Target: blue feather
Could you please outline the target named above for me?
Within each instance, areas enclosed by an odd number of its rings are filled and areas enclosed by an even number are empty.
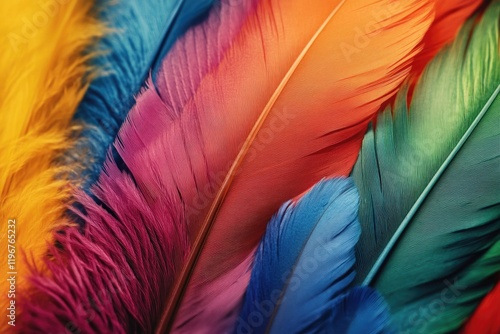
[[[117,2],[108,0],[101,0],[97,5],[100,18],[112,31],[97,44],[95,51],[103,54],[92,63],[104,73],[92,81],[74,117],[75,124],[82,124],[82,129],[76,136],[76,143],[73,149],[66,153],[64,163],[71,166],[78,165],[73,178],[82,183],[83,189],[87,190],[96,180],[100,172],[107,152],[127,114],[135,102],[134,96],[139,92],[152,68],[157,70],[162,59],[180,35],[193,24],[199,21],[211,6],[214,0],[167,0],[163,1],[151,0],[122,0]]]
[[[374,289],[367,287],[355,287],[345,295],[337,298],[336,303],[329,321],[327,332],[349,334],[390,333],[394,331],[390,327],[390,315],[388,305],[380,294]]]
[[[350,179],[322,180],[296,203],[290,202],[285,203],[269,224],[264,237],[257,251],[249,285],[236,327],[236,333],[263,333],[267,330],[278,333],[307,332],[326,332],[334,313],[334,307],[338,302],[336,298],[345,294],[354,277],[354,247],[360,235],[360,227],[357,219],[358,195]]]

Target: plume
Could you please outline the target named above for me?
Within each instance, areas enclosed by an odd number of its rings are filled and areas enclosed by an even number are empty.
[[[97,200],[82,196],[83,218],[88,224],[80,237],[71,227],[58,240],[64,251],[49,267],[54,280],[37,274],[33,281],[46,293],[26,305],[30,327],[41,329],[68,321],[105,330],[113,323],[113,331],[148,330],[155,325],[159,333],[169,328],[176,332],[225,331],[233,324],[249,278],[252,254],[263,234],[267,222],[283,201],[298,196],[323,177],[348,174],[354,163],[368,123],[383,102],[390,98],[409,72],[412,58],[419,50],[419,44],[432,19],[432,3],[425,1],[390,1],[354,0],[325,2],[260,0],[244,17],[244,21],[222,57],[200,76],[197,68],[206,58],[205,50],[211,37],[220,33],[221,12],[241,12],[239,2],[223,2],[205,23],[194,28],[197,39],[182,38],[166,57],[162,68],[171,68],[177,82],[166,91],[149,89],[149,99],[140,97],[119,134],[115,147],[127,170],[122,172],[111,155],[93,193]],[[391,10],[392,17],[381,22],[376,32],[369,28],[373,11]],[[94,297],[95,289],[120,292],[106,308]],[[80,303],[93,305],[99,312],[91,317],[73,312]],[[113,267],[133,274],[125,281],[114,280]],[[359,36],[370,39],[368,45],[360,49],[353,44]],[[78,253],[78,249],[93,249],[93,255]],[[378,61],[373,61],[372,52],[378,52]],[[65,308],[59,305],[64,294]],[[148,262],[148,270],[140,269]]]
[[[247,281],[251,255],[262,235],[268,219],[285,199],[301,194],[323,176],[348,174],[354,162],[367,121],[407,74],[406,66],[417,51],[416,47],[431,18],[428,3],[412,2],[398,8],[391,22],[384,21],[383,33],[371,37],[370,46],[388,53],[380,67],[362,64],[369,52],[369,47],[354,55],[345,54],[339,46],[352,41],[357,33],[347,17],[351,13],[357,12],[360,25],[370,19],[372,11],[384,9],[390,3],[365,1],[335,1],[327,3],[261,1],[231,46],[230,53],[218,67],[204,79],[193,101],[183,108],[182,115],[163,140],[157,142],[159,152],[170,146],[175,155],[158,162],[175,172],[168,176],[179,192],[177,207],[185,211],[189,239],[192,245],[176,279],[158,331],[193,332],[206,330],[225,331],[239,304]],[[125,148],[120,153],[128,167],[135,170],[139,165],[138,156],[127,158]],[[128,133],[120,138],[124,146],[141,141],[137,133]],[[298,30],[295,24],[298,16],[304,17],[308,18]],[[300,90],[314,99],[306,101],[297,95]],[[394,43],[394,37],[406,32],[406,37],[399,43]],[[293,151],[288,148],[292,139],[296,144]],[[238,222],[238,228],[232,228],[234,222]],[[330,64],[336,71],[328,71]],[[353,66],[342,66],[351,61]]]
[[[93,60],[93,66],[100,69],[101,75],[92,81],[74,117],[74,122],[82,127],[75,135],[77,142],[66,154],[64,163],[78,166],[73,172],[73,179],[85,189],[95,182],[100,172],[105,156],[128,112],[135,103],[134,95],[138,93],[150,71],[158,66],[177,38],[192,24],[200,21],[214,0],[172,0],[162,1],[148,0],[144,1],[126,0],[115,2],[108,0],[100,0],[96,7],[100,14],[99,19],[105,23],[111,31],[96,45],[91,48],[101,55]]]
[[[498,316],[500,314],[500,310],[498,300],[500,300],[500,284],[497,283],[496,287],[485,297],[470,319],[466,323],[461,332],[464,334],[475,334],[477,333],[490,334],[500,333],[500,320]]]
[[[457,329],[492,286],[495,274],[500,268],[499,237],[499,216],[498,147],[499,133],[497,123],[500,109],[498,96],[500,79],[498,18],[500,11],[500,2],[494,1],[476,24],[477,17],[471,19],[463,28],[453,45],[442,52],[428,66],[416,87],[410,109],[406,108],[407,89],[398,95],[393,119],[390,109],[378,117],[376,129],[366,135],[360,155],[352,174],[360,192],[360,222],[364,232],[357,247],[357,269],[360,274],[359,279],[376,288],[387,299],[399,331],[435,333],[451,332]]]
[[[173,266],[184,257],[173,247],[168,247],[171,238],[177,238],[184,231],[183,225],[177,233],[176,222],[182,220],[183,216],[175,217],[175,211],[165,206],[169,201],[168,195],[160,204],[148,203],[125,171],[121,171],[110,156],[107,167],[100,180],[100,186],[93,187],[92,196],[81,193],[76,193],[76,200],[84,205],[86,215],[81,219],[84,223],[83,235],[80,228],[68,227],[61,233],[56,234],[57,243],[52,246],[47,263],[49,275],[32,268],[36,273],[32,279],[34,290],[31,295],[25,295],[20,332],[44,332],[74,330],[105,333],[153,332],[170,286]],[[252,2],[215,4],[206,23],[187,32],[183,39],[194,47],[206,60],[197,64],[198,71],[194,71],[190,81],[198,85],[202,75],[209,72],[212,67],[223,58],[225,50],[253,6]],[[152,107],[161,102],[151,89],[140,95],[138,109],[144,103]],[[154,115],[149,124],[144,120],[136,125],[147,128],[172,118],[156,118],[156,109],[147,109]],[[159,87],[167,87],[176,84],[177,77],[160,75],[157,79]],[[66,216],[60,225],[71,226],[72,222]],[[187,248],[179,238],[175,244],[182,249]],[[119,182],[114,184],[113,175],[121,175]],[[203,40],[213,47],[204,48]],[[189,96],[181,96],[184,102],[189,100]],[[137,240],[152,240],[143,244]],[[177,46],[178,52],[185,52]],[[93,200],[102,196],[102,200]],[[76,216],[83,213],[75,212]]]
[[[85,76],[91,75],[87,62],[91,56],[81,54],[104,30],[91,14],[92,1],[38,2],[22,0],[1,2],[0,38],[3,48],[0,57],[0,125],[0,245],[0,257],[6,261],[15,248],[15,264],[6,265],[0,275],[0,288],[3,297],[9,291],[8,272],[16,272],[16,292],[25,289],[27,269],[22,256],[22,251],[37,261],[46,252],[46,243],[53,239],[52,232],[65,208],[64,204],[69,195],[69,191],[64,180],[69,169],[57,167],[53,162],[60,151],[69,147],[68,134],[70,121],[86,89]],[[0,307],[5,310],[9,302],[8,298],[0,298]],[[0,332],[6,331],[7,321],[1,321]],[[15,235],[15,244],[7,242]]]
[[[358,196],[351,180],[344,179],[322,180],[296,202],[286,202],[271,220],[256,253],[250,281],[242,308],[235,327],[235,333],[325,333],[332,329],[344,333],[377,333],[383,331],[389,320],[388,311],[378,295],[365,287],[348,292],[348,288],[354,277],[354,247],[359,237],[360,229],[357,219]],[[365,324],[360,323],[361,318]]]

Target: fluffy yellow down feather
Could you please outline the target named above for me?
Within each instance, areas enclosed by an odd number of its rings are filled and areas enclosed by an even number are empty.
[[[9,326],[5,316],[7,307],[17,298],[16,312],[19,316],[19,293],[27,286],[26,278],[29,270],[23,252],[39,266],[43,265],[40,260],[46,251],[47,244],[51,242],[54,229],[58,228],[69,197],[69,187],[64,177],[70,166],[59,167],[54,163],[59,153],[72,144],[68,139],[71,119],[86,89],[84,79],[89,73],[88,60],[90,56],[84,52],[88,47],[103,31],[102,27],[92,14],[93,0],[17,0],[0,2],[0,40],[2,47],[0,54],[0,294],[0,307],[3,311],[0,323],[0,332],[5,332]],[[12,290],[15,276],[15,297]]]

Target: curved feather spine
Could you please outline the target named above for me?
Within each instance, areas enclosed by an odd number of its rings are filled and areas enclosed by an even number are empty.
[[[397,324],[410,332],[421,330],[425,325],[426,331],[439,333],[456,330],[491,286],[495,272],[499,270],[498,226],[494,223],[499,218],[496,174],[494,144],[498,137],[493,122],[499,111],[498,85],[500,81],[498,45],[498,20],[499,2],[493,2],[479,19],[473,18],[468,22],[453,45],[438,55],[428,67],[416,88],[409,112],[406,108],[406,90],[400,94],[393,119],[388,111],[379,117],[376,129],[368,133],[353,174],[361,194],[360,220],[367,234],[362,235],[358,252],[358,268],[363,278],[376,260],[371,254],[379,254],[410,210],[413,215],[412,222],[389,246],[394,245],[390,252],[385,251],[379,259],[386,264],[367,279],[384,294],[392,308]],[[426,310],[441,301],[439,292],[447,293],[454,288],[454,281],[462,291],[449,302],[440,303],[441,311],[419,318],[420,309]],[[440,177],[436,176],[418,208],[413,206],[438,170]],[[400,274],[404,272],[413,279],[403,282]],[[469,175],[475,175],[473,182]]]
[[[194,245],[186,264],[178,280],[171,300],[162,319],[174,319],[176,310],[180,305],[181,300],[191,276],[193,272],[193,268],[200,255],[209,232],[213,224],[227,193],[236,173],[246,156],[256,137],[270,113],[280,94],[312,45],[346,0],[342,0],[334,9],[316,32],[297,58],[271,97],[255,123],[238,154],[226,175],[214,199],[193,245]],[[162,320],[159,327],[158,332],[163,332],[173,325],[166,323],[166,320]]]
[[[312,57],[313,52],[303,53],[304,47],[302,46],[296,51],[298,55],[297,58],[294,57],[288,66],[282,70],[284,72],[280,75],[280,79],[273,83],[274,87],[264,94],[270,94],[263,103],[262,108],[255,116],[254,114],[255,120],[249,130],[249,134],[241,140],[243,142],[235,153],[236,158],[231,160],[231,166],[228,173],[225,172],[225,178],[221,185],[217,184],[217,193],[214,198],[210,198],[210,208],[207,210],[203,209],[202,211],[203,215],[200,214],[201,225],[198,221],[195,226],[202,226],[195,229],[200,229],[201,233],[195,235],[193,244],[195,249],[209,249],[211,250],[204,253],[209,254],[213,248],[213,242],[209,241],[215,234],[211,233],[206,242],[204,236],[210,232],[208,228],[210,224],[214,224],[215,220],[227,220],[227,218],[220,218],[227,214],[221,214],[224,209],[225,205],[221,205],[223,200],[227,203],[227,196],[230,192],[230,188],[229,186],[233,181],[232,180],[236,171],[241,171],[245,169],[240,165],[238,168],[238,164],[244,164],[245,152],[249,149],[250,145],[256,144],[251,139],[256,137],[259,129],[266,120],[265,115],[261,110],[270,111],[269,106],[275,105],[282,95],[276,96],[274,93],[284,89],[291,90],[286,83],[293,79],[287,77],[290,73],[295,73],[294,66],[298,68],[304,64],[299,62],[302,57]],[[170,318],[168,325],[163,326],[158,329],[158,333],[165,330],[174,324],[173,323],[177,309],[181,304],[180,301],[184,294],[188,295],[187,300],[194,298],[194,290],[189,292],[188,284],[194,286],[201,282],[191,284],[193,281],[190,277],[197,276],[196,272],[207,272],[212,270],[198,269],[193,269],[195,263],[204,262],[206,261],[199,259],[204,256],[198,257],[201,252],[192,252],[188,261],[188,264],[184,267],[180,278],[177,278],[177,284],[174,290],[174,294],[175,298],[170,299],[169,305],[165,314],[165,318]],[[350,3],[346,13],[350,10],[356,11],[357,6],[362,7],[361,3],[354,1],[349,1],[345,2],[339,1],[329,5],[332,7],[324,14],[325,19],[320,20],[318,24],[319,28],[315,27],[312,31],[310,36],[305,40],[306,50],[314,45],[312,41],[322,35],[325,39],[327,34],[322,34],[322,30],[331,23],[331,19],[339,9],[342,10],[343,6],[336,7],[340,4]],[[414,11],[414,19],[413,24],[421,25],[426,24],[431,17],[427,11],[427,14],[421,15],[423,12],[429,9],[426,3],[419,2],[408,4],[408,6],[404,8],[398,7],[398,13],[394,15],[394,27],[401,23],[398,20],[403,18],[406,13],[411,16],[410,12]],[[393,84],[402,77],[406,74],[406,65],[410,62],[413,55],[417,53],[417,44],[415,44],[413,50],[412,48],[406,49],[407,54],[401,55],[403,58],[397,59],[401,67],[397,68],[403,71],[398,73],[392,71],[392,74],[396,74],[396,76],[391,78],[391,74],[387,80],[392,83],[386,86],[387,91],[390,91]],[[346,132],[350,131],[352,137],[352,132],[357,131],[353,128],[359,128],[360,132],[364,131],[363,127],[367,124],[369,116],[367,114],[364,122],[360,122],[354,127],[350,129],[348,125]],[[371,103],[375,104],[380,100],[384,99],[392,93],[388,93],[382,97],[375,97],[366,107],[366,109],[371,108]],[[273,6],[264,2],[261,3],[261,8],[265,8],[267,6]],[[345,145],[354,145],[355,140],[350,141],[345,140],[348,144]],[[184,325],[184,321],[178,319],[174,321]],[[194,278],[194,282],[201,280],[198,273],[198,279]],[[349,164],[342,166],[345,168],[350,169]],[[338,170],[332,174],[334,175],[339,175]],[[208,281],[210,278],[203,278],[202,281]],[[326,170],[322,176],[329,175]],[[376,4],[383,8],[383,6],[387,4]],[[187,305],[191,302],[184,302],[183,305]],[[373,10],[376,10],[377,6],[375,4]],[[231,261],[227,266],[234,264]],[[329,31],[333,29],[330,24]],[[235,49],[239,48],[241,46],[237,45]],[[362,9],[369,8],[369,6],[367,6]],[[266,14],[261,14],[264,18]],[[238,43],[244,43],[244,40]],[[222,253],[224,250],[218,250]],[[231,59],[226,62],[230,63]],[[257,9],[261,11],[265,9]],[[387,26],[391,26],[388,22]],[[370,91],[368,87],[366,91]],[[276,102],[272,100],[276,98]],[[330,169],[334,169],[333,165]],[[236,259],[234,259],[235,263],[236,266]],[[261,24],[259,21],[257,25]],[[264,119],[259,118],[263,116]],[[265,55],[262,56],[266,59]],[[260,46],[263,43],[259,43]],[[351,93],[347,93],[348,96]],[[346,96],[345,99],[349,99]],[[333,134],[335,131],[331,131]],[[322,151],[319,148],[318,151]],[[240,173],[241,176],[244,173]],[[272,22],[273,18],[270,19]]]
[[[380,271],[391,251],[405,231],[407,227],[411,222],[416,213],[424,202],[442,175],[473,132],[486,113],[490,108],[500,92],[500,83],[470,126],[448,156],[427,185],[393,235],[362,283],[364,285],[370,285],[372,281]]]

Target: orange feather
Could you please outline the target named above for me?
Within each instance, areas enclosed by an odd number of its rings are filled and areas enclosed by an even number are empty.
[[[187,104],[180,107],[179,117],[175,120],[155,151],[167,150],[176,154],[154,162],[169,172],[161,177],[169,179],[180,195],[184,206],[191,247],[188,258],[179,274],[158,331],[171,327],[180,332],[195,332],[203,328],[211,328],[216,332],[224,331],[231,318],[227,313],[236,312],[248,278],[248,268],[253,251],[263,234],[268,220],[283,201],[302,193],[323,177],[349,174],[355,161],[368,124],[382,103],[392,96],[409,73],[412,59],[420,50],[419,44],[432,20],[432,2],[418,0],[406,1],[380,0],[294,1],[260,0],[254,13],[249,16],[244,26],[219,65],[204,78]],[[128,134],[120,137],[120,146],[125,147],[144,140]],[[144,156],[124,158],[127,166],[141,166]],[[176,64],[176,57],[185,57],[185,52],[178,53],[174,50],[167,58],[167,64]],[[154,184],[155,179],[139,181]],[[123,148],[119,154],[127,154]]]

